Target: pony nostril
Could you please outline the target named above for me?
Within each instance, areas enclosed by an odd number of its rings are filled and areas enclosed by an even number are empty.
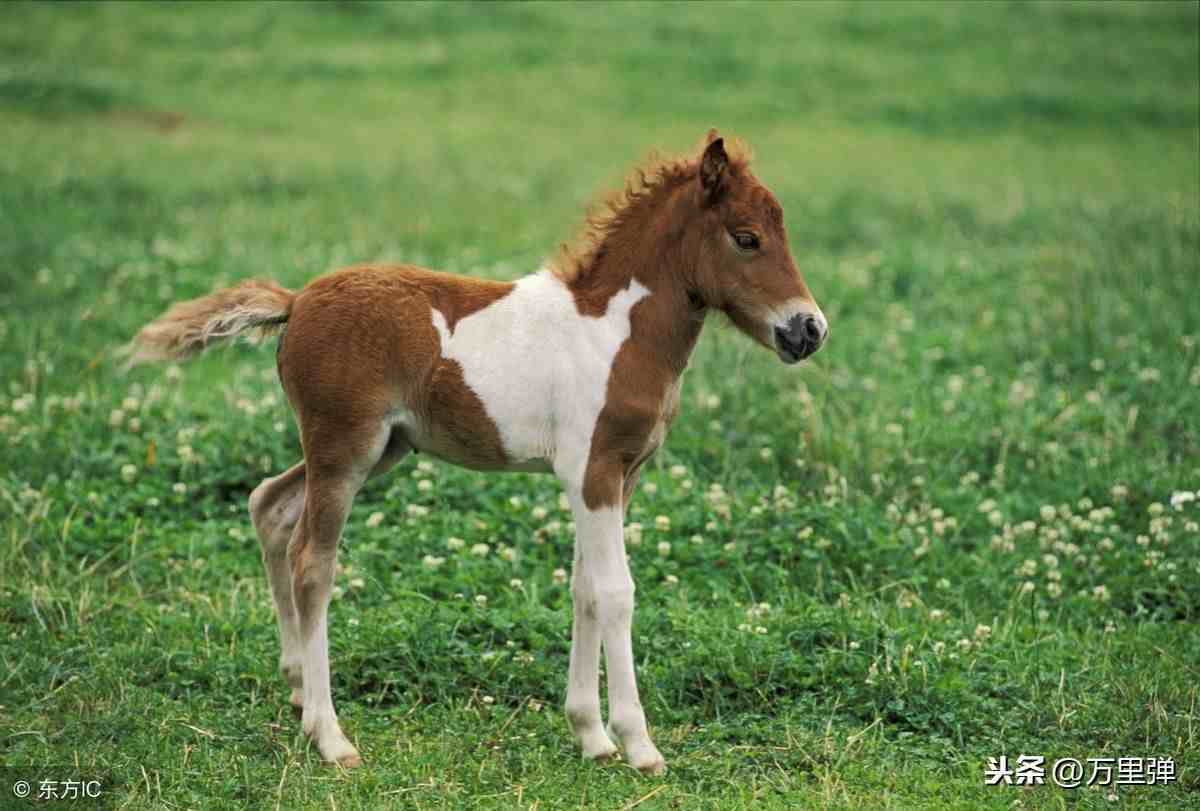
[[[819,344],[823,338],[823,331],[820,324],[815,316],[808,316],[803,319],[801,326],[802,333],[807,341],[812,344]]]

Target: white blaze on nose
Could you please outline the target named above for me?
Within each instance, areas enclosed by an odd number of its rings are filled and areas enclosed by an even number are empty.
[[[812,316],[820,329],[820,341],[824,341],[828,333],[828,322],[819,306],[812,300],[797,298],[788,301],[780,308],[772,310],[767,320],[773,328],[787,330],[791,321],[799,316]]]

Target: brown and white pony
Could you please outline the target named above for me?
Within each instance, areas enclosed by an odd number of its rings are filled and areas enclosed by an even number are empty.
[[[790,255],[780,204],[750,171],[745,150],[726,146],[713,130],[698,158],[660,161],[640,170],[588,223],[581,240],[540,271],[513,282],[480,280],[407,266],[362,265],[325,274],[295,293],[269,281],[250,281],[174,307],[139,332],[131,346],[133,362],[187,357],[245,330],[280,330],[277,371],[300,428],[304,461],[255,488],[248,502],[278,614],[282,672],[292,688],[291,703],[302,709],[302,724],[325,760],[354,767],[361,757],[340,729],[331,699],[326,618],[339,539],[355,494],[369,477],[384,473],[414,449],[473,470],[553,471],[564,486],[576,523],[572,592],[575,606],[565,710],[586,758],[612,758],[619,743],[629,764],[647,773],[662,773],[665,761],[650,739],[635,679],[631,632],[635,588],[626,560],[622,522],[642,465],[662,443],[679,406],[680,380],[709,310],[723,311],[739,329],[792,365],[816,351],[827,336],[827,324]],[[610,723],[602,725],[599,696],[599,659],[602,646],[607,659]]]

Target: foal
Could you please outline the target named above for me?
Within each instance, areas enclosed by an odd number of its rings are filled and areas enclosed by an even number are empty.
[[[566,704],[567,719],[587,758],[613,757],[619,742],[629,763],[647,773],[662,773],[665,761],[649,737],[635,679],[631,635],[634,589],[624,550],[623,517],[643,464],[661,444],[679,406],[680,379],[710,309],[722,311],[744,332],[790,365],[815,352],[827,335],[827,324],[790,256],[779,202],[751,173],[744,151],[726,146],[713,130],[699,158],[659,162],[639,171],[588,223],[582,239],[543,270],[513,282],[485,281],[407,266],[356,266],[321,276],[296,293],[267,281],[250,281],[174,307],[140,331],[133,344],[133,362],[188,357],[215,340],[253,329],[281,331],[276,361],[280,380],[299,424],[304,461],[255,488],[248,502],[278,614],[282,667],[305,730],[326,760],[353,767],[362,760],[339,726],[331,698],[326,621],[340,534],[356,493],[368,478],[385,472],[413,450],[474,470],[553,471],[564,487],[577,525],[572,584],[574,612]],[[607,660],[610,723],[602,725],[599,696],[599,659],[602,646]]]

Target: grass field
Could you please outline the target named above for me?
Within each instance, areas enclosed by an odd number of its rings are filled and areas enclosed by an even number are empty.
[[[5,5],[0,15],[0,760],[7,777],[101,776],[111,807],[144,808],[1179,808],[1200,804],[1200,110],[1198,4],[335,5]],[[240,345],[184,366],[121,373],[112,351],[168,304],[253,275],[295,286],[337,265],[381,258],[506,279],[529,272],[579,225],[585,205],[654,147],[681,152],[715,125],[755,146],[757,172],[784,204],[793,251],[832,324],[831,342],[809,363],[790,369],[713,317],[686,378],[683,411],[632,505],[629,547],[639,591],[633,638],[646,713],[670,768],[663,779],[581,761],[562,715],[569,641],[570,522],[552,477],[479,475],[415,459],[362,491],[345,534],[330,625],[334,692],[344,728],[368,761],[353,773],[321,765],[288,707],[270,598],[245,505],[251,487],[299,459],[298,439],[275,376],[273,348]],[[1173,758],[1175,783],[1138,787],[984,786],[990,756]]]

